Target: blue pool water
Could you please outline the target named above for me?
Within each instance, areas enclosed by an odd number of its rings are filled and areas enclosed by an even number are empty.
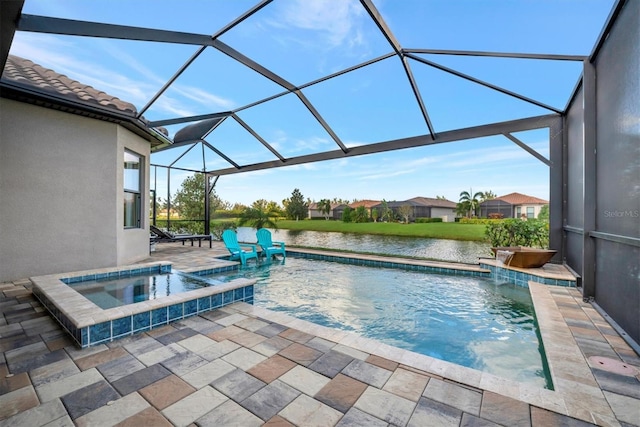
[[[544,352],[538,338],[533,306],[528,289],[480,278],[428,274],[395,269],[365,267],[288,257],[286,262],[251,264],[232,274],[228,273],[205,276],[212,281],[227,281],[238,277],[257,278],[253,304],[333,328],[351,331],[399,347],[514,380],[551,388],[550,377],[546,368]]]
[[[179,272],[162,273],[138,275],[114,279],[105,279],[85,281],[69,284],[72,288],[103,309],[107,309],[124,305],[155,299],[204,287],[211,284],[197,277],[193,277]]]

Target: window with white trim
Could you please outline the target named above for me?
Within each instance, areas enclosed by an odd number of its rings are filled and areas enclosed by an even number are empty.
[[[124,155],[124,228],[141,228],[141,211],[142,205],[141,200],[142,166],[142,156],[132,152],[125,150]]]

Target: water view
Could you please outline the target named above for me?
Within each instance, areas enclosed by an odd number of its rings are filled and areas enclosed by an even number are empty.
[[[490,256],[490,244],[486,242],[465,241],[412,237],[372,235],[345,233],[289,230],[280,229],[272,231],[272,236],[274,241],[283,241],[288,245],[293,245],[365,252],[429,258],[452,262],[478,264],[478,258]],[[251,242],[256,242],[256,230],[250,227],[238,227],[238,241]]]

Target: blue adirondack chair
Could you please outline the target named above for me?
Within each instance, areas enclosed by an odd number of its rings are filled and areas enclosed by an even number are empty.
[[[246,261],[251,258],[255,258],[257,262],[258,255],[256,245],[239,243],[237,239],[237,235],[235,231],[227,228],[222,235],[222,239],[227,249],[231,255],[230,260],[240,260],[242,265],[246,265]]]
[[[256,232],[257,240],[257,244],[262,248],[262,252],[269,261],[273,255],[282,254],[283,258],[286,258],[286,251],[284,242],[277,242],[272,241],[271,233],[268,229],[261,228]]]

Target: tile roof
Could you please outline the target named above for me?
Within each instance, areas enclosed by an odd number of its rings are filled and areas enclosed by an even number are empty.
[[[454,202],[449,200],[424,197],[414,197],[408,201],[413,201],[421,205],[432,207],[437,207],[450,208],[455,209],[458,205]]]
[[[9,55],[2,76],[3,80],[46,94],[89,105],[97,106],[108,110],[133,116],[137,114],[136,108],[133,104],[123,101],[116,97],[69,78],[50,69],[45,68],[29,60],[13,55]]]
[[[548,204],[549,202],[545,200],[531,196],[526,195],[519,193],[515,192],[503,196],[497,197],[493,200],[501,200],[512,205],[537,204]]]
[[[381,203],[380,201],[372,200],[361,200],[352,203],[348,205],[348,206],[352,208],[356,208],[360,206],[364,206],[366,208],[370,208],[377,205]]]

